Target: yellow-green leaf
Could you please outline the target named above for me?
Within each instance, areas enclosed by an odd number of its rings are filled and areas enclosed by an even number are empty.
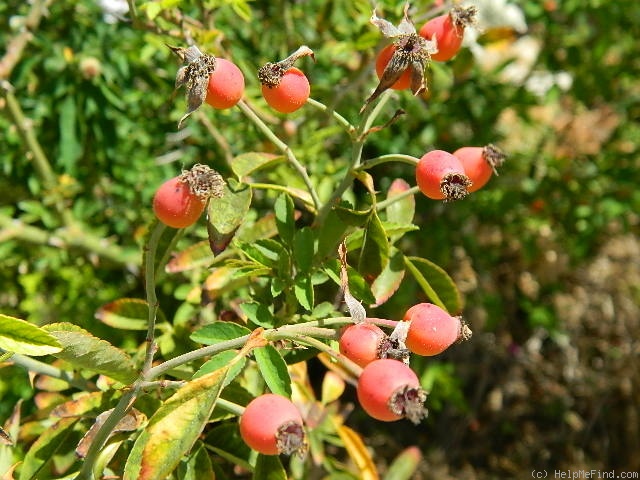
[[[0,313],[0,349],[10,352],[33,356],[38,356],[52,354],[60,351],[62,347],[55,337],[38,327],[24,320],[6,315]]]

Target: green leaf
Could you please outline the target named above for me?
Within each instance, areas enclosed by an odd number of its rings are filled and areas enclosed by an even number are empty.
[[[148,426],[138,437],[126,462],[123,480],[163,480],[176,468],[182,458],[193,446],[207,423],[224,384],[230,365],[189,382],[164,402],[149,420]]]
[[[311,278],[308,274],[301,273],[296,276],[294,283],[294,291],[296,298],[302,307],[309,311],[313,310],[314,302],[314,292],[313,285]]]
[[[206,345],[212,345],[223,341],[235,339],[252,333],[249,329],[235,323],[223,321],[217,321],[204,326],[194,332],[190,335],[190,339],[196,342]]]
[[[359,259],[358,271],[362,274],[365,279],[372,281],[383,271],[389,261],[389,256],[390,246],[386,232],[375,210],[370,213],[370,215],[366,225],[364,237]]]
[[[368,284],[365,280],[354,268],[347,266],[348,283],[351,294],[357,299],[368,305],[375,304],[376,300]],[[324,270],[327,274],[337,285],[341,286],[340,277],[340,265],[338,260],[335,259],[330,261],[326,262]]]
[[[256,325],[266,328],[273,328],[275,325],[275,319],[273,315],[266,305],[255,302],[248,302],[240,304],[241,311],[242,310],[250,321]]]
[[[415,213],[415,198],[412,194],[390,204],[386,210],[386,218],[388,222],[400,225],[407,225],[412,223]],[[387,199],[389,200],[394,198],[410,189],[410,185],[403,179],[396,179],[391,184],[387,193]],[[391,236],[393,242],[397,241],[403,234],[396,234]]]
[[[300,272],[309,273],[313,264],[314,252],[314,234],[311,228],[308,227],[304,227],[296,232],[294,240],[294,257],[296,265]]]
[[[43,328],[58,340],[63,349],[53,355],[68,362],[77,368],[88,370],[105,375],[125,384],[131,383],[137,376],[137,371],[132,360],[128,355],[105,340],[99,339],[80,327],[69,323],[55,323],[47,325]]]
[[[379,306],[386,302],[397,290],[400,286],[405,274],[404,255],[394,247],[390,248],[390,257],[389,261],[381,273],[380,273],[371,286],[371,290],[376,300],[374,306]]]
[[[209,242],[211,250],[214,254],[218,254],[226,248],[238,228],[242,223],[251,205],[252,191],[248,185],[243,184],[239,184],[230,178],[224,188],[224,192],[222,198],[214,198],[210,199],[207,209],[207,228],[209,235]]]
[[[372,210],[370,209],[365,210],[361,211],[346,207],[342,206],[337,206],[334,210],[337,216],[347,225],[354,227],[360,227],[366,224],[370,217]]]
[[[43,477],[44,472],[42,471],[47,463],[53,460],[53,458],[59,450],[67,450],[70,446],[69,442],[77,441],[73,431],[73,426],[79,421],[79,417],[70,417],[68,418],[62,418],[44,430],[31,446],[25,456],[20,468],[19,480],[36,480]]]
[[[329,258],[337,258],[337,246],[343,239],[345,234],[350,227],[348,223],[344,222],[339,216],[335,210],[330,211],[318,235],[317,257],[319,262],[323,262]]]
[[[172,257],[167,264],[165,270],[169,273],[175,273],[182,272],[208,266],[214,261],[214,256],[207,241],[202,241],[194,244],[179,252]]]
[[[193,448],[185,462],[181,463],[178,472],[179,478],[182,480],[216,480],[216,476],[214,472],[212,462],[205,445],[201,441],[197,441],[195,447]]]
[[[259,454],[257,458],[252,478],[254,480],[287,480],[287,474],[278,456],[274,455],[267,455]]]
[[[250,243],[238,243],[238,248],[253,260],[261,264],[270,268],[277,269],[281,267],[281,259],[287,259],[288,255],[281,243],[278,242],[272,239],[263,239]]]
[[[246,363],[246,357],[242,356],[237,360],[235,362],[234,360],[238,353],[232,350],[228,350],[216,354],[207,361],[197,370],[193,376],[194,379],[205,375],[228,365],[232,365],[223,384],[223,388],[227,386],[241,371]]]
[[[410,446],[404,450],[393,460],[384,476],[384,480],[409,480],[414,478],[417,469],[422,459],[422,454],[419,448],[415,446]]]
[[[65,168],[69,172],[73,172],[76,161],[82,153],[82,147],[78,140],[76,128],[76,105],[74,96],[68,95],[62,102],[60,108],[59,131],[59,164]]]
[[[231,162],[231,167],[235,175],[241,180],[258,170],[274,166],[284,160],[284,156],[260,152],[247,152],[234,157]]]
[[[149,313],[148,304],[145,300],[132,298],[122,298],[106,304],[99,308],[95,315],[97,319],[110,326],[115,328],[127,330],[146,330],[148,325],[148,317]],[[158,310],[157,319],[158,323],[167,321],[162,311]]]
[[[281,193],[274,204],[274,209],[277,227],[281,238],[288,245],[292,244],[295,231],[294,204],[290,196],[285,193]]]
[[[271,392],[277,394],[290,398],[292,393],[291,388],[291,379],[285,362],[276,348],[271,345],[257,348],[253,350],[255,358],[261,373],[265,381]]]
[[[248,460],[252,451],[241,438],[237,422],[231,423],[223,423],[213,427],[208,432],[206,436],[206,445],[210,447],[216,454],[233,464],[238,465],[248,470],[252,468]]]
[[[424,292],[431,302],[446,310],[452,315],[458,315],[462,311],[463,305],[461,296],[459,291],[450,277],[441,267],[426,259],[418,257],[405,257],[405,264],[407,268],[414,276]]]
[[[39,356],[51,354],[61,351],[62,346],[54,336],[42,329],[24,320],[6,315],[0,313],[0,349],[10,352],[33,356]]]

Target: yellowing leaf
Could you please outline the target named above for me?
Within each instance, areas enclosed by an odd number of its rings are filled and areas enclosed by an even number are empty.
[[[59,352],[62,348],[56,338],[42,329],[24,320],[6,315],[0,313],[0,349],[10,352],[34,356],[46,355]]]
[[[343,442],[348,454],[358,469],[358,473],[357,477],[363,480],[378,480],[379,476],[373,460],[359,434],[353,430],[341,424],[340,420],[335,417],[333,418],[338,434]]]

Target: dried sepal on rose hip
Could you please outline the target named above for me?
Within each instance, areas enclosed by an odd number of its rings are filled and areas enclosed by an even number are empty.
[[[386,55],[391,53],[390,57],[380,75],[379,83],[374,91],[366,100],[361,112],[374,100],[387,89],[392,88],[409,72],[409,85],[414,95],[418,95],[427,89],[425,74],[430,58],[437,50],[436,43],[422,37],[417,33],[414,25],[408,15],[409,4],[405,4],[403,19],[397,27],[386,20],[378,17],[374,9],[370,22],[377,27],[386,38],[394,39],[392,47],[382,51]]]
[[[268,62],[258,70],[258,78],[261,83],[262,94],[268,104],[277,111],[283,113],[290,113],[299,109],[307,100],[310,94],[310,84],[304,73],[293,65],[300,57],[309,56],[315,60],[314,52],[308,47],[303,45],[288,57],[278,62]]]
[[[377,420],[389,422],[405,418],[416,424],[426,417],[428,413],[424,405],[428,393],[421,388],[418,377],[409,366],[400,361],[392,359],[379,359],[367,364],[360,375],[356,391],[359,403],[366,413]]]
[[[286,397],[275,394],[264,394],[255,398],[248,404],[240,418],[239,425],[241,437],[248,446],[260,453],[266,455],[273,455],[284,454],[289,455],[294,453],[303,454],[306,450],[305,436],[301,414],[295,405]]]
[[[435,17],[426,22],[420,29],[419,34],[424,38],[432,40],[436,42],[439,50],[431,56],[431,59],[437,61],[446,61],[451,59],[457,54],[461,47],[464,33],[464,29],[468,26],[475,24],[477,12],[477,7],[473,6],[465,6],[456,5],[448,13]]]
[[[217,109],[225,109],[234,106],[241,98],[244,92],[244,76],[238,67],[228,60],[201,52],[195,44],[187,48],[167,46],[186,64],[177,71],[175,85],[176,89],[184,85],[187,91],[187,113],[179,120],[178,129],[187,117],[196,110],[205,102]]]
[[[179,175],[168,180],[161,185],[156,192],[153,199],[153,209],[157,218],[166,225],[173,228],[184,228],[194,224],[203,212],[209,198],[220,198],[223,194],[225,182],[220,174],[206,165],[196,164],[189,170],[185,170]]]
[[[462,147],[453,152],[453,155],[457,157],[462,163],[466,174],[473,184],[468,189],[470,193],[478,190],[484,186],[489,180],[493,174],[498,175],[498,170],[503,164],[506,158],[506,154],[496,146],[491,143],[483,147],[478,147],[472,146]]]

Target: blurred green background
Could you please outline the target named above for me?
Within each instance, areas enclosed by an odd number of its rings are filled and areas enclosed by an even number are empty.
[[[534,468],[639,470],[640,265],[638,173],[640,134],[640,3],[593,0],[524,1],[478,0],[481,12],[479,28],[453,62],[432,65],[429,73],[430,91],[421,99],[399,91],[385,107],[388,118],[399,107],[407,114],[371,137],[365,148],[366,159],[391,152],[420,156],[433,147],[451,151],[461,146],[495,143],[509,154],[508,162],[488,186],[461,202],[443,205],[417,196],[417,230],[403,238],[402,250],[434,260],[452,275],[465,296],[464,316],[475,332],[472,340],[437,358],[414,363],[432,388],[429,420],[417,428],[406,424],[379,425],[356,413],[348,420],[372,447],[384,445],[380,465],[416,440],[425,457],[418,478],[522,478]],[[121,2],[52,1],[13,69],[1,71],[0,126],[0,310],[39,324],[70,320],[118,345],[140,341],[95,322],[94,313],[101,304],[123,296],[144,296],[138,270],[145,231],[152,218],[150,200],[159,183],[194,163],[205,163],[226,174],[230,157],[246,151],[275,151],[237,110],[197,112],[179,132],[176,126],[185,109],[183,94],[172,89],[178,61],[164,44],[184,44],[184,31],[199,32],[195,40],[205,51],[233,59],[246,74],[246,99],[294,150],[326,199],[349,154],[348,142],[326,115],[309,107],[287,117],[270,112],[260,97],[255,71],[263,63],[284,57],[304,43],[315,51],[316,63],[304,61],[314,97],[354,121],[363,101],[375,85],[371,64],[384,40],[368,22],[372,5],[365,1],[136,1],[138,20],[132,23],[124,8],[119,17],[107,15]],[[0,420],[4,420],[19,397],[29,402],[33,394],[24,373],[7,365],[0,370]],[[12,0],[0,4],[0,55],[28,24],[29,3]],[[389,302],[369,314],[398,319],[409,305],[421,300],[416,286],[408,280]],[[384,164],[370,171],[383,192],[395,177],[415,182],[409,166]],[[189,279],[170,275],[160,286],[164,304],[180,304],[174,292]],[[402,17],[402,3],[379,1],[378,10],[394,23]],[[440,8],[431,2],[413,2],[416,25]],[[37,139],[51,171],[43,167],[29,139]],[[204,226],[189,232],[184,244],[205,237]],[[271,201],[258,196],[253,207],[263,213]]]

